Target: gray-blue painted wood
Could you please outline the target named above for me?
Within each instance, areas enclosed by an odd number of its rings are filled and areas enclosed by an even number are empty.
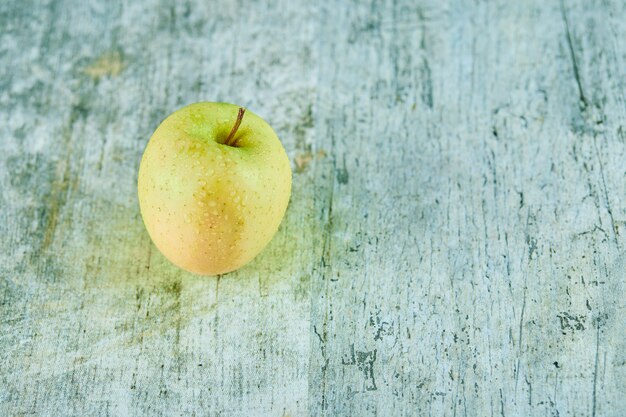
[[[140,0],[123,4],[69,0],[34,2],[11,0],[0,3],[0,357],[0,414],[66,416],[330,416],[499,415],[621,416],[626,410],[626,109],[626,9],[621,1],[365,1],[282,1],[263,3]],[[196,277],[176,269],[157,252],[142,225],[136,197],[136,173],[143,148],[158,123],[176,108],[202,99],[243,104],[267,119],[282,139],[295,168],[292,201],[278,235],[256,260],[238,272],[216,278]]]

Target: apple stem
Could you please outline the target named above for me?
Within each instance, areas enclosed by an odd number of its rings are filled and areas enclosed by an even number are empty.
[[[233,141],[233,139],[242,121],[245,112],[244,108],[240,107],[238,113],[236,121],[231,130],[224,143],[226,145],[231,146],[235,146],[237,141]]]

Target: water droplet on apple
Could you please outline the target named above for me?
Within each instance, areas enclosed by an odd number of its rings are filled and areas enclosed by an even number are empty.
[[[184,219],[185,223],[189,224],[190,222],[191,224],[191,219],[189,215],[187,215],[189,214],[185,215]]]

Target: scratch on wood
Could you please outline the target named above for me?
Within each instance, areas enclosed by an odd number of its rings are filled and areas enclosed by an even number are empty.
[[[599,167],[600,175],[604,197],[606,209],[611,223],[611,229],[613,232],[613,239],[617,247],[618,251],[621,249],[618,237],[617,223],[614,218],[609,197],[608,190],[606,183],[603,163],[600,154],[598,147],[597,140],[597,135],[593,134],[593,141],[595,152]]]
[[[567,15],[564,4],[564,0],[560,0],[561,17],[562,17],[565,27],[567,44],[570,57],[574,74],[574,76],[577,87],[581,109],[584,110],[588,107],[588,101],[584,93],[582,86],[579,68],[574,50],[570,27]]]

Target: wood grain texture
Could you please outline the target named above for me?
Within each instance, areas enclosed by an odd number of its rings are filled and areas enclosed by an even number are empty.
[[[107,416],[330,416],[499,415],[621,416],[626,408],[626,59],[626,8],[622,1],[381,1],[173,2],[146,0],[125,3],[70,0],[34,2],[12,0],[0,3],[0,381],[0,415]],[[156,125],[176,108],[202,99],[243,104],[267,119],[282,139],[295,168],[292,200],[278,235],[258,258],[240,271],[214,278],[196,277],[176,269],[155,250],[141,222],[136,195],[136,175],[142,151]]]

